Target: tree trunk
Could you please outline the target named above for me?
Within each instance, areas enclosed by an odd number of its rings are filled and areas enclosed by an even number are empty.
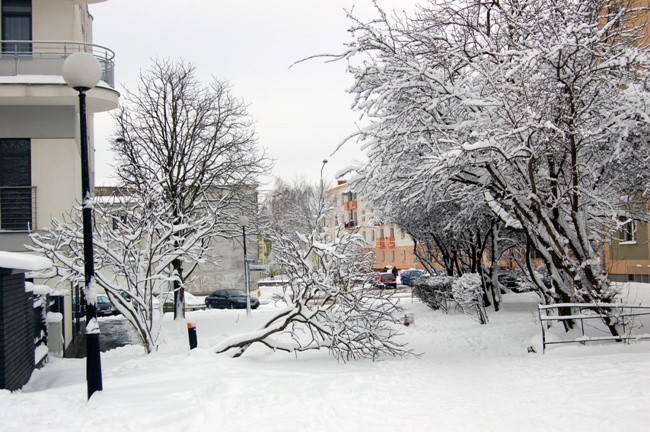
[[[174,288],[174,319],[185,319],[184,302],[184,290],[182,282],[183,278],[182,270],[182,262],[179,258],[172,261],[172,265],[177,276],[178,280],[175,280],[173,284]]]

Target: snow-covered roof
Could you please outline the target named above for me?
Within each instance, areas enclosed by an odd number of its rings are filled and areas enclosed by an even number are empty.
[[[53,266],[53,262],[49,259],[44,257],[32,255],[27,253],[23,253],[0,251],[0,268],[14,269],[18,270],[31,271],[43,270]]]

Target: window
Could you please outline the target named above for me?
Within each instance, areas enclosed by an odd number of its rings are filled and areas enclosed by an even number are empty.
[[[405,239],[405,233],[403,229],[400,229],[400,235],[401,239]]]
[[[0,229],[25,231],[33,227],[32,214],[31,162],[31,144],[29,139],[0,139]]]
[[[375,231],[373,230],[371,230],[371,241],[375,241]]]
[[[115,230],[120,230],[120,227],[126,224],[127,220],[127,215],[125,214],[121,214],[112,217],[112,229]]]
[[[394,229],[392,226],[390,229],[390,237],[393,238],[395,237]]]
[[[32,4],[31,0],[2,0],[2,40],[29,41],[32,39]],[[32,48],[30,43],[3,43],[2,48],[2,52],[30,52]]]
[[[637,239],[637,225],[635,220],[626,219],[621,228],[621,243],[635,243]]]
[[[391,250],[391,262],[395,262],[395,250]]]
[[[401,260],[404,264],[406,261],[406,250],[401,250]]]

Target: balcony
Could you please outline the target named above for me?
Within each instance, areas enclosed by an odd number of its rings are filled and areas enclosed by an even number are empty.
[[[36,187],[32,186],[24,186],[22,187],[0,187],[0,231],[27,231],[36,227]]]
[[[385,238],[380,238],[376,240],[376,247],[379,248],[391,248],[395,247],[395,238],[393,237],[383,237]]]
[[[76,52],[87,52],[93,54],[99,62],[102,70],[102,81],[114,88],[114,52],[107,48],[97,45],[82,42],[66,41],[38,41],[0,40],[2,51],[0,55],[0,76],[38,75],[55,76],[60,77],[63,63],[68,56]]]

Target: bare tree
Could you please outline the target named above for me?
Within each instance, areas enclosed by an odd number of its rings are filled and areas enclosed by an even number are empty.
[[[228,83],[214,79],[208,86],[197,80],[195,66],[186,63],[155,60],[147,72],[141,74],[136,92],[127,91],[124,97],[124,106],[116,116],[117,128],[113,149],[117,155],[119,177],[123,186],[142,192],[152,188],[159,192],[161,199],[170,204],[169,221],[173,223],[205,213],[201,206],[210,200],[218,202],[221,218],[215,221],[213,235],[229,235],[236,229],[235,216],[249,210],[252,203],[246,203],[247,191],[255,189],[257,177],[269,168],[269,161],[256,145],[252,122],[242,101],[233,96]],[[183,269],[183,256],[178,256],[172,263],[177,278],[174,284],[175,318],[184,317],[183,279],[194,268]],[[181,231],[176,234],[181,238],[186,234]]]

